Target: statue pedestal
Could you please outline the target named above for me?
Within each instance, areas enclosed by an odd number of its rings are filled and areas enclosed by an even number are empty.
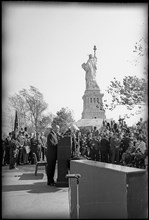
[[[94,118],[92,119],[81,119],[76,122],[76,125],[79,127],[97,127],[99,130],[100,126],[101,128],[103,124],[103,119],[99,118],[95,119]]]
[[[103,104],[102,99],[104,94],[100,93],[100,89],[93,89],[91,90],[85,90],[85,92],[82,98],[83,98],[83,108],[82,119],[94,119],[98,118],[102,119],[106,119],[105,112],[105,110],[103,108]]]
[[[71,138],[72,137],[69,136],[61,138],[58,144],[57,156],[58,164],[58,169],[57,173],[58,172],[57,176],[58,176],[56,184],[57,187],[68,187],[68,179],[65,178],[66,174],[68,174],[68,169],[69,163],[71,156]]]

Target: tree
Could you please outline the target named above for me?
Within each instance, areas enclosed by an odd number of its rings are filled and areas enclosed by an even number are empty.
[[[42,115],[40,120],[39,121],[39,130],[41,131],[45,131],[45,127],[46,129],[50,124],[51,126],[54,116],[53,114],[49,114],[47,115]]]
[[[138,78],[137,76],[125,76],[122,83],[115,78],[111,81],[109,86],[108,87],[107,92],[112,95],[112,99],[111,103],[107,104],[105,100],[105,108],[112,110],[118,105],[124,105],[128,108],[127,109],[131,110],[136,106],[141,109],[142,105],[146,105],[147,103],[147,96],[148,98],[147,92],[148,88],[147,83],[147,77],[146,64],[144,67],[145,72],[144,70],[144,74],[142,78]],[[144,61],[147,56],[147,41],[143,38],[141,38],[135,45],[132,53],[136,53],[138,59],[135,60],[135,66],[141,57],[143,57]]]
[[[39,122],[42,120],[42,116],[43,112],[47,109],[48,104],[44,101],[43,96],[43,94],[36,88],[32,86],[30,86],[29,90],[23,89],[20,92],[19,90],[19,94],[15,94],[14,96],[9,97],[10,102],[13,107],[18,111],[19,122],[20,126],[29,124],[32,126],[33,124],[34,129],[38,131],[40,127],[40,126]]]
[[[44,110],[45,111],[47,109],[48,105],[44,100],[43,98],[43,94],[39,92],[40,91],[36,88],[32,86],[31,85],[29,90],[24,89],[20,91],[20,94],[24,99],[26,101],[27,107],[31,117],[31,120],[34,126],[36,131],[38,130],[39,125],[39,121]]]
[[[143,74],[145,75],[147,81],[147,72],[148,74],[147,68],[148,64],[147,66],[148,60],[148,49],[147,38],[142,37],[138,42],[136,42],[134,47],[133,52],[136,56],[136,58],[135,58],[133,63],[136,67],[139,62],[145,63],[144,64],[144,70]]]
[[[18,115],[19,127],[24,127],[22,126],[27,125],[30,119],[30,117],[28,115],[28,109],[27,104],[23,97],[19,94],[15,94],[14,96],[10,96],[9,99],[10,106],[12,106],[16,111],[17,109]]]
[[[137,42],[136,42],[134,47],[133,52],[137,54],[138,57],[141,56],[139,57],[143,56],[147,56],[147,40],[143,37]]]
[[[67,108],[61,108],[61,110],[56,113],[58,115],[53,119],[52,126],[53,127],[55,127],[55,125],[59,125],[62,133],[63,133],[67,130],[70,125],[74,123],[73,115],[72,111]]]
[[[9,105],[7,104],[3,104],[2,107],[2,132],[6,134],[7,134],[12,131],[13,131],[14,123],[15,116],[15,112],[13,108]]]
[[[125,105],[129,110],[133,109],[136,105],[140,106],[147,103],[147,89],[146,80],[143,78],[139,79],[138,77],[134,76],[125,76],[122,83],[115,78],[113,79],[115,80],[111,81],[109,86],[107,90],[108,93],[111,94],[112,98],[112,102],[109,105],[112,111],[117,105]],[[107,106],[108,108],[108,105]]]

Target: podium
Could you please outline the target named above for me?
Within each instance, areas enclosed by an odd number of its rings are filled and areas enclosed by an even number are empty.
[[[79,211],[80,219],[141,219],[148,218],[147,177],[146,170],[135,168],[99,162],[95,161],[83,160],[72,160],[70,163],[70,174],[80,174],[81,176],[79,183],[79,203],[80,209]],[[76,181],[73,179],[70,180],[71,192],[71,206],[70,214],[71,219],[77,219],[77,190]]]
[[[71,137],[69,136],[68,136],[61,138],[59,141],[57,151],[57,164],[58,162],[57,177],[56,186],[59,187],[68,187],[68,179],[66,179],[66,174],[68,174],[68,169],[69,163],[71,156]]]

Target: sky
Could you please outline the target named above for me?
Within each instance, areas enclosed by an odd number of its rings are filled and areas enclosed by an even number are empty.
[[[97,58],[97,73],[96,80],[101,90],[104,95],[103,100],[109,98],[106,92],[106,90],[111,80],[115,77],[120,80],[127,75],[136,75],[141,78],[144,68],[145,62],[143,58],[138,58],[133,52],[135,43],[143,37],[147,35],[148,19],[148,4],[126,4],[122,3],[118,4],[100,4],[66,3],[50,3],[46,2],[24,3],[16,2],[3,2],[2,30],[3,32],[3,67],[2,82],[4,94],[2,102],[7,103],[7,97],[16,93],[23,89],[29,89],[29,86],[33,86],[39,89],[48,105],[48,111],[54,114],[63,107],[67,107],[73,111],[75,120],[80,120],[83,109],[83,101],[82,97],[85,91],[85,71],[81,68],[82,63],[87,62],[89,54],[93,54],[93,48],[95,44],[97,48],[96,54]],[[117,108],[115,111],[106,111],[107,118],[116,118],[124,113],[124,109]],[[138,59],[138,64],[134,65],[136,59]]]

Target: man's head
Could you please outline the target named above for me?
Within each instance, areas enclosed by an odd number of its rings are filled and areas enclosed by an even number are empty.
[[[95,127],[94,125],[94,131],[98,130],[97,129],[96,125]]]
[[[47,130],[51,130],[52,128],[52,126],[50,125],[48,125]]]
[[[60,130],[60,126],[58,125],[55,126],[55,130],[58,134]]]

